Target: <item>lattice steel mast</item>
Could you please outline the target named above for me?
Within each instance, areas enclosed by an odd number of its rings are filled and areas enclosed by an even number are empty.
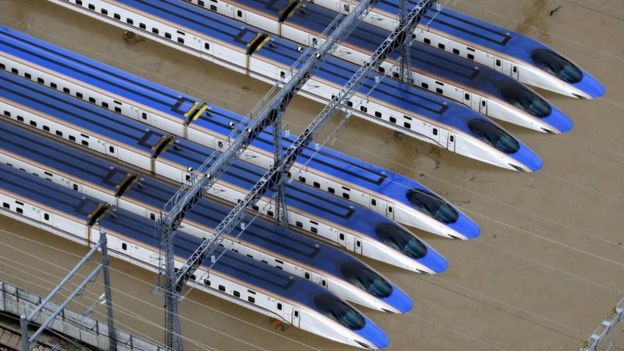
[[[205,239],[176,274],[175,290],[180,291],[196,270],[219,246],[223,234],[230,231],[241,223],[247,208],[252,206],[268,191],[275,188],[279,184],[285,182],[285,175],[296,159],[314,139],[334,114],[338,108],[345,108],[344,103],[350,99],[359,87],[370,74],[375,73],[380,65],[390,54],[393,50],[412,40],[410,29],[414,23],[418,23],[422,17],[423,13],[429,9],[435,1],[431,0],[422,0],[408,13],[405,24],[396,28],[376,50],[370,61],[362,66],[351,78],[342,89],[327,105],[302,134],[285,152],[280,163],[274,164],[254,186],[245,198],[239,202],[215,229],[213,238]],[[213,257],[211,261],[213,265],[219,257]]]
[[[161,244],[161,254],[160,263],[164,270],[161,274],[165,303],[165,343],[171,350],[183,350],[183,345],[177,304],[176,273],[174,265],[173,244],[174,233],[185,216],[203,195],[254,139],[268,126],[274,125],[274,147],[276,156],[281,153],[281,136],[280,131],[282,114],[292,99],[311,76],[311,72],[318,68],[324,59],[336,49],[338,43],[348,36],[366,14],[371,6],[380,0],[362,0],[347,17],[338,16],[325,30],[329,34],[324,42],[317,48],[311,47],[307,49],[293,66],[294,72],[280,90],[277,85],[259,104],[259,114],[251,113],[256,117],[236,137],[222,153],[215,152],[197,169],[193,171],[187,184],[181,187],[165,206],[165,214],[160,220]],[[284,221],[287,217],[282,186],[277,197],[277,221]],[[221,240],[222,232],[214,236],[215,242]],[[277,156],[275,164],[280,160]]]

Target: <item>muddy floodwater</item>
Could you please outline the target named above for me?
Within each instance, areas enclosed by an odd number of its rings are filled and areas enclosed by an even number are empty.
[[[624,141],[624,3],[620,0],[563,1],[459,0],[452,6],[480,18],[532,36],[550,45],[595,75],[606,87],[606,96],[596,101],[578,101],[544,92],[542,94],[575,120],[574,131],[560,136],[539,134],[511,125],[503,125],[542,156],[545,168],[537,174],[520,174],[488,166],[405,137],[399,138],[389,131],[354,117],[340,131],[332,147],[413,178],[436,190],[481,224],[482,234],[476,241],[453,241],[419,233],[450,261],[449,270],[439,276],[421,276],[368,261],[414,298],[414,309],[406,315],[391,315],[363,310],[391,336],[390,351],[425,350],[450,351],[519,350],[576,350],[607,315],[614,304],[624,295]],[[270,86],[150,41],[126,44],[121,30],[41,0],[0,0],[0,23],[244,114],[261,98]],[[187,350],[351,350],[346,347],[291,328],[275,331],[267,318],[194,290],[179,304]],[[87,249],[31,227],[2,217],[0,221],[0,279],[44,295]],[[118,326],[149,339],[162,341],[162,301],[151,293],[156,275],[113,259],[113,295]],[[285,115],[291,132],[298,134],[322,107],[298,96]],[[84,311],[102,291],[98,284],[94,284],[72,307]],[[615,349],[622,351],[623,339]]]

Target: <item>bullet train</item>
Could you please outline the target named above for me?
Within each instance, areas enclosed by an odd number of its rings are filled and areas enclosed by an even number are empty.
[[[580,99],[592,99],[601,97],[606,91],[600,82],[586,71],[553,49],[529,37],[472,17],[445,7],[439,11],[434,7],[426,13],[415,32],[417,41],[446,51],[494,69],[526,84]],[[397,16],[400,12],[400,4],[396,1],[380,1],[376,8],[372,9],[365,21],[375,26],[393,31],[397,24]],[[357,0],[311,0],[314,4],[346,14],[349,10],[357,5]],[[409,6],[413,6],[419,2],[412,0]]]
[[[193,171],[213,153],[200,146],[186,140],[176,139],[170,135],[142,124],[11,74],[0,72],[0,109],[4,118],[9,119],[103,155],[117,162],[122,162],[178,183],[185,182]],[[432,274],[446,270],[447,262],[427,244],[401,226],[382,216],[341,199],[325,194],[305,185],[294,183],[287,186],[287,200],[290,225],[313,236],[345,248],[349,251],[416,272]],[[235,203],[244,197],[266,171],[237,160],[210,190],[208,194],[229,202]],[[268,193],[253,209],[270,217],[274,216],[271,198],[272,194]]]
[[[405,313],[412,308],[412,300],[401,289],[370,267],[348,254],[259,219],[253,222],[248,216],[243,222],[250,223],[244,233],[237,238],[228,235],[222,244],[228,249],[318,284],[345,300],[370,308],[386,312]],[[135,173],[36,134],[21,129],[9,123],[1,123],[0,128],[0,163],[4,163],[110,204],[156,221],[161,210],[177,189],[161,181]],[[186,233],[201,238],[208,236],[231,209],[203,198],[195,205],[193,210],[181,224]]]
[[[301,54],[301,47],[284,39],[271,37],[265,33],[214,13],[209,12],[185,2],[170,0],[156,0],[148,2],[136,0],[104,1],[100,0],[82,1],[49,0],[55,3],[139,34],[185,52],[190,53],[222,66],[272,84],[288,78],[291,67]],[[495,123],[467,108],[431,93],[391,80],[379,81],[372,77],[361,86],[358,93],[346,104],[353,109],[355,115],[410,136],[456,153],[511,170],[533,172],[542,168],[542,160],[533,151]],[[329,101],[357,70],[357,66],[330,56],[303,87],[299,94],[323,103]]]
[[[0,27],[0,69],[20,76],[171,133],[183,137],[207,147],[220,149],[225,143],[231,125],[247,124],[247,119],[215,105],[203,103],[196,98],[73,53],[6,27]],[[349,200],[398,222],[449,238],[470,239],[477,237],[480,231],[478,225],[448,202],[418,182],[325,147],[318,149],[309,147],[291,170],[292,179]],[[243,160],[267,169],[272,163],[272,135],[264,131],[241,156]],[[291,144],[295,137],[283,135],[282,139],[285,147]]]
[[[328,339],[363,349],[382,349],[389,345],[389,340],[386,333],[360,312],[327,290],[315,284],[233,252],[226,251],[222,257],[208,272],[206,267],[200,267],[189,281],[189,285],[222,299],[282,321],[301,329]],[[87,246],[98,241],[100,229],[106,232],[110,255],[152,271],[158,271],[159,246],[153,221],[76,192],[41,178],[2,164],[0,168],[0,201],[2,205],[1,214],[15,219]],[[200,243],[200,239],[183,232],[178,232],[175,239],[176,266],[181,266]]]
[[[413,84],[461,103],[484,115],[538,131],[556,134],[565,133],[572,129],[573,123],[565,114],[526,86],[511,78],[477,63],[471,62],[420,43],[415,43],[411,49],[411,65]],[[195,4],[303,45],[310,46],[317,45],[323,38],[322,33],[335,17],[336,13],[328,9],[308,3],[266,0],[221,0],[217,3],[194,0],[184,0]],[[356,64],[361,65],[368,61],[379,44],[389,35],[388,31],[362,22],[338,47],[334,55]],[[381,67],[380,72],[399,78],[398,62],[399,53],[395,52]],[[242,12],[242,16],[238,16],[231,10],[235,7]]]

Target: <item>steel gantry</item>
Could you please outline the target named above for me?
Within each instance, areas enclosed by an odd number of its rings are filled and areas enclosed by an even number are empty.
[[[351,98],[360,86],[371,74],[375,74],[382,62],[398,47],[408,47],[413,38],[413,31],[425,12],[434,4],[436,0],[422,0],[410,11],[405,16],[402,22],[384,41],[375,52],[370,61],[363,65],[350,79],[341,90],[326,106],[301,135],[280,157],[281,145],[281,136],[279,128],[274,128],[273,133],[280,136],[279,146],[274,149],[276,157],[274,164],[254,186],[244,199],[237,204],[215,229],[212,236],[204,240],[178,271],[173,268],[172,246],[167,247],[170,260],[168,262],[168,290],[165,295],[166,302],[167,346],[180,351],[183,347],[180,331],[179,317],[177,313],[177,300],[178,294],[197,269],[207,258],[211,258],[209,268],[224,254],[224,249],[216,258],[213,254],[221,242],[224,235],[242,223],[247,208],[251,207],[265,194],[271,189],[279,191],[279,187],[284,184],[288,171],[297,158],[314,139],[331,118],[339,109],[348,110],[345,105]],[[258,117],[230,146],[222,156],[223,160],[208,170],[199,181],[194,184],[180,203],[175,212],[171,212],[163,219],[163,234],[172,234],[179,224],[184,215],[199,198],[205,189],[211,185],[218,174],[223,170],[262,129],[281,117],[285,107],[283,104],[272,104],[272,100]],[[351,30],[367,11],[371,2],[361,1],[356,9],[336,28],[338,35],[332,34],[318,50],[324,47],[334,47],[338,37],[345,38],[344,31]],[[295,92],[310,75],[311,68],[306,73],[292,78],[276,96],[280,96],[279,102],[289,102]],[[328,49],[322,51],[322,55],[329,53]],[[245,225],[241,224],[241,232],[245,230]],[[172,245],[172,237],[170,236],[168,245]],[[310,63],[309,67],[319,67]]]
[[[281,151],[281,117],[291,100],[311,76],[313,71],[319,67],[325,58],[332,54],[340,42],[348,36],[378,0],[362,0],[347,17],[337,16],[324,32],[329,33],[326,40],[317,47],[308,48],[293,66],[290,76],[285,78],[283,86],[276,85],[258,105],[257,114],[252,111],[251,117],[256,117],[226,145],[223,151],[217,150],[192,173],[188,182],[178,190],[164,208],[165,215],[161,218],[159,228],[162,237],[160,258],[161,272],[160,277],[165,303],[165,344],[172,350],[183,350],[183,346],[177,307],[177,279],[174,265],[173,244],[174,234],[185,216],[228,167],[232,164],[251,142],[268,126],[273,126],[276,160],[275,164],[279,163]],[[278,221],[283,222],[287,217],[284,199],[283,186],[279,186],[276,204]],[[222,241],[222,232],[211,237],[210,242],[217,244]]]

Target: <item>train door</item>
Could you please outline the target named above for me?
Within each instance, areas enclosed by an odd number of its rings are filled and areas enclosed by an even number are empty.
[[[117,158],[117,148],[114,146],[103,142],[104,145],[103,146],[105,149],[106,154],[115,158]]]
[[[362,241],[358,238],[354,238],[355,248],[354,247],[354,252],[357,254],[362,254],[363,249],[362,245],[363,247]]]
[[[293,308],[292,317],[292,325],[295,327],[299,328],[300,326],[300,317],[299,310],[295,308]]]
[[[519,79],[519,69],[517,65],[511,64],[511,71],[510,73],[511,77],[517,80]]]
[[[241,9],[234,6],[234,19],[235,19],[242,22],[246,22],[246,12]]]
[[[346,247],[346,239],[345,234],[340,232],[339,234],[338,232],[338,241],[337,239],[338,244],[344,247]]]
[[[392,206],[388,204],[386,204],[386,217],[390,218],[390,219],[394,220],[394,210]]]
[[[277,302],[277,307],[278,313],[280,313],[284,321],[292,321],[293,316],[293,307],[289,305],[281,303],[282,302]]]
[[[483,99],[480,99],[479,110],[479,112],[483,115],[487,115],[487,100]]]
[[[439,144],[444,147],[446,147],[449,151],[454,152],[455,150],[455,136],[451,133],[448,131],[444,130],[440,130],[439,137]]]
[[[346,240],[343,245],[344,245],[345,248],[350,251],[354,251],[355,247],[355,243],[354,239],[356,239],[351,235],[347,235]]]

